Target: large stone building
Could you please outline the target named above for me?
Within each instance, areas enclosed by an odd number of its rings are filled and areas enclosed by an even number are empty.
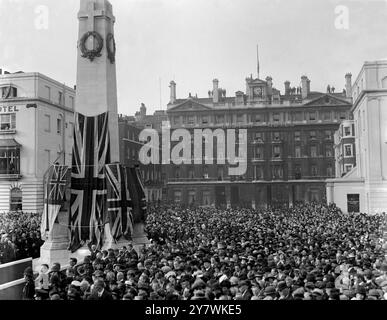
[[[120,150],[120,163],[126,166],[138,166],[143,180],[147,202],[152,202],[162,200],[163,190],[163,186],[161,166],[160,164],[154,164],[144,165],[139,160],[139,153],[144,144],[144,142],[139,141],[139,138],[141,130],[141,123],[134,122],[134,118],[120,116],[118,124],[119,126]]]
[[[75,91],[71,88],[48,77],[39,73],[0,73],[0,206],[0,211],[19,210],[30,212],[37,212],[43,209],[43,177],[49,166],[55,162],[70,165],[71,161],[73,126],[73,116]]]
[[[327,202],[334,202],[344,211],[374,213],[387,211],[387,60],[365,62],[352,87],[353,103],[352,111],[354,118],[356,167],[340,179],[332,179],[327,181]]]
[[[284,94],[274,87],[272,78],[268,77],[264,80],[252,77],[246,78],[246,92],[237,91],[234,96],[226,96],[226,90],[219,88],[219,81],[215,79],[207,98],[199,98],[190,94],[188,98],[176,99],[176,83],[172,81],[170,85],[170,101],[167,112],[172,133],[175,129],[185,128],[193,134],[194,129],[247,129],[247,168],[246,173],[235,177],[228,174],[228,164],[218,166],[216,156],[216,142],[214,142],[214,164],[200,164],[164,165],[168,187],[168,200],[188,204],[200,205],[266,207],[266,206],[291,205],[297,201],[321,201],[325,199],[325,179],[335,177],[334,134],[342,120],[351,120],[352,97],[350,93],[351,85],[351,74],[346,74],[346,89],[338,93],[328,85],[326,93],[311,91],[310,80],[305,76],[301,77],[301,87],[294,88],[286,81]],[[171,142],[173,147],[178,142]]]

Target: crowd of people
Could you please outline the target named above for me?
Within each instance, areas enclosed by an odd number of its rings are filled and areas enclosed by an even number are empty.
[[[40,226],[41,214],[21,212],[8,212],[0,214],[0,264],[2,264],[31,257],[34,258],[38,258],[40,254],[40,248],[43,243],[40,232]]]
[[[79,300],[318,300],[387,300],[387,264],[385,258],[386,247],[383,243],[383,229],[385,225],[386,215],[344,214],[333,205],[311,204],[300,204],[293,208],[271,210],[196,208],[182,208],[175,206],[160,206],[149,209],[145,229],[151,244],[136,251],[131,244],[120,249],[101,251],[94,246],[90,246],[90,253],[82,262],[72,258],[64,272],[58,263],[52,266],[42,265],[38,276],[29,269],[25,271],[26,284],[24,290],[24,299]]]

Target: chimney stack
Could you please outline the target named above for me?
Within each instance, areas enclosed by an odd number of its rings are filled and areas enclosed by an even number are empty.
[[[272,87],[273,85],[272,78],[271,76],[267,76],[266,78],[267,86],[267,93],[270,97],[272,94]]]
[[[218,79],[214,79],[213,82],[213,103],[218,103],[219,101],[219,90],[218,85],[219,87],[219,83]]]
[[[290,81],[285,81],[284,86],[285,84],[285,95],[290,95]]]
[[[306,99],[310,91],[310,81],[307,76],[305,76],[305,75],[301,77],[301,85],[302,83],[301,89],[302,99]]]
[[[346,96],[347,98],[351,98],[352,96],[352,74],[350,73],[348,73],[345,75],[346,83],[345,87],[346,91]]]
[[[176,101],[176,83],[173,81],[171,81],[170,84],[170,104],[174,104]]]

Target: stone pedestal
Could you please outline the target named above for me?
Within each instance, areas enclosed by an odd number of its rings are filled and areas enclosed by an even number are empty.
[[[60,212],[58,215],[58,223],[53,224],[53,229],[49,233],[47,239],[43,245],[40,250],[40,257],[38,265],[47,264],[51,267],[52,264],[56,262],[60,263],[62,265],[66,265],[69,263],[70,253],[68,250],[69,242],[68,217],[68,212]]]
[[[111,234],[110,230],[109,225],[105,225],[105,235],[104,244],[102,248],[102,250],[115,249],[120,249],[124,246],[126,246],[133,241],[126,240],[123,236],[118,242],[116,242],[114,241]]]
[[[145,231],[144,230],[145,224],[143,223],[137,223],[134,225],[133,232],[133,238],[132,236],[133,241],[132,243],[134,248],[138,253],[144,245],[146,246],[150,245],[150,242],[146,235]]]

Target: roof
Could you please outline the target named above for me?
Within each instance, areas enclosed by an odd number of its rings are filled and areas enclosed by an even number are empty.
[[[21,143],[20,145],[15,139],[0,139],[0,148],[6,148],[4,147],[11,148],[21,147]]]

